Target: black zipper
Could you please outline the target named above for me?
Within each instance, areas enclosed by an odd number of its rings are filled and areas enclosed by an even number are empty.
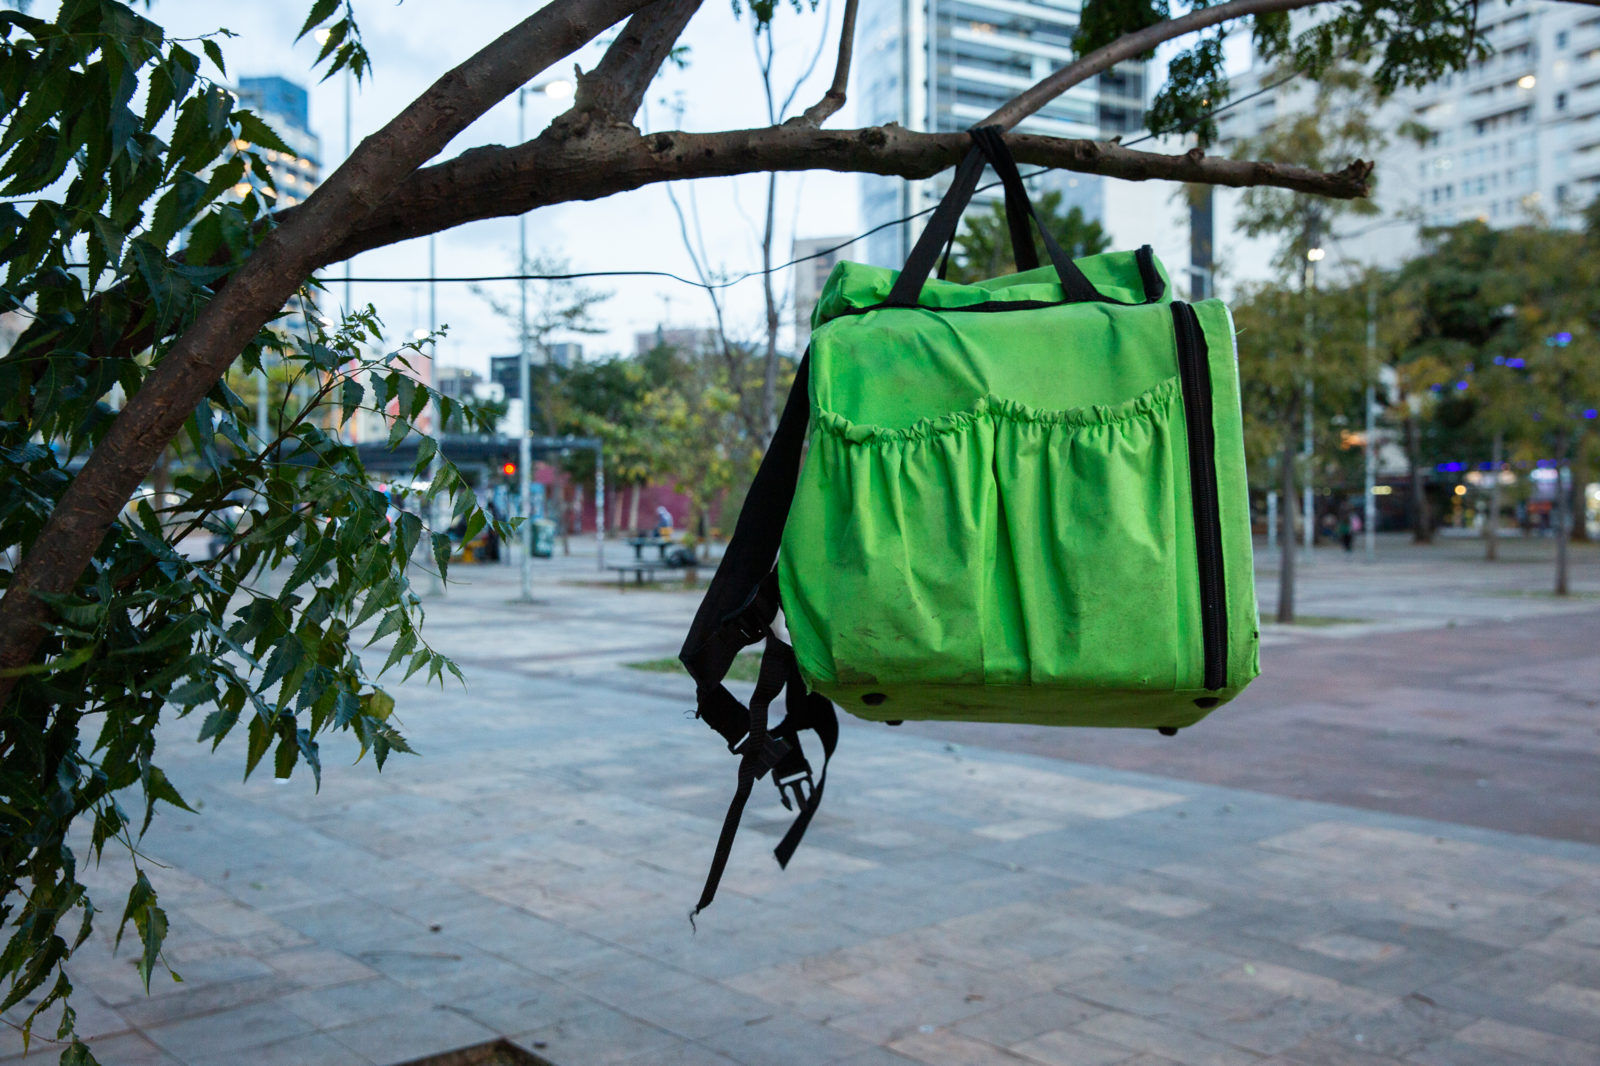
[[[1175,301],[1170,305],[1173,318],[1187,430],[1191,488],[1197,554],[1204,657],[1204,689],[1217,690],[1226,687],[1227,663],[1226,603],[1215,458],[1215,440],[1212,419],[1212,395],[1208,354],[1196,314],[1189,304]]]

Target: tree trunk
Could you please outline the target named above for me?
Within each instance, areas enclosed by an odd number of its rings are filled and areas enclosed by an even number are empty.
[[[1278,538],[1280,553],[1279,591],[1276,619],[1281,624],[1293,623],[1295,617],[1294,596],[1296,547],[1294,517],[1295,483],[1294,467],[1296,450],[1292,436],[1286,433],[1280,461],[1280,503],[1279,512],[1280,530]]]
[[[628,529],[631,535],[637,535],[639,528],[639,521],[640,499],[644,487],[642,483],[636,483],[631,486],[628,519]]]
[[[1420,428],[1416,415],[1408,414],[1404,421],[1405,426],[1407,461],[1409,466],[1413,501],[1413,543],[1432,543],[1433,537],[1430,508],[1426,492],[1426,475],[1422,468],[1420,457]]]
[[[1501,496],[1500,474],[1503,457],[1504,432],[1496,432],[1493,441],[1489,501],[1489,512],[1484,529],[1486,561],[1495,561],[1498,557],[1498,532],[1500,516]]]
[[[1567,463],[1570,485],[1569,506],[1570,510],[1569,539],[1576,543],[1587,543],[1590,539],[1587,527],[1585,496],[1583,490],[1584,482],[1580,463],[1581,449],[1574,447],[1574,453]]]
[[[1568,438],[1565,433],[1558,433],[1556,443],[1557,480],[1553,529],[1556,540],[1556,568],[1554,586],[1554,595],[1565,596],[1569,594],[1569,568],[1568,543],[1571,509],[1570,465],[1567,458]]]

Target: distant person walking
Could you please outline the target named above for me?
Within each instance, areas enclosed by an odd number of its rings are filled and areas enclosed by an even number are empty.
[[[1338,522],[1338,535],[1343,548],[1346,553],[1352,553],[1355,529],[1353,515],[1348,513]]]

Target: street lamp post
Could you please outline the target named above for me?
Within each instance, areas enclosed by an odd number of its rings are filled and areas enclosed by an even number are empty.
[[[1314,437],[1314,383],[1311,373],[1314,362],[1314,315],[1311,298],[1315,291],[1315,265],[1325,257],[1325,251],[1320,246],[1307,249],[1304,282],[1306,298],[1305,323],[1305,344],[1307,376],[1304,385],[1303,410],[1303,454],[1305,461],[1305,475],[1302,490],[1304,527],[1302,532],[1305,558],[1309,563],[1313,555],[1316,519],[1313,479]]]
[[[1368,561],[1375,561],[1375,531],[1376,521],[1375,484],[1375,388],[1377,333],[1377,307],[1376,274],[1369,276],[1367,299],[1366,380],[1364,392],[1365,414],[1363,534],[1365,555]]]
[[[429,312],[428,336],[429,340],[429,387],[437,395],[439,381],[438,370],[436,283],[436,246],[435,235],[430,234],[428,240]],[[435,450],[429,466],[429,517],[433,532],[437,532],[441,526],[437,483],[441,467],[444,436],[442,406],[436,397],[434,401],[431,431],[435,441]],[[440,573],[430,570],[430,593],[443,596],[445,589]]]
[[[527,277],[527,253],[526,212],[518,217],[519,332],[518,385],[522,411],[518,453],[519,505],[523,521],[520,554],[521,589],[518,602],[532,603],[532,552],[533,546],[531,460],[531,380]],[[520,88],[517,95],[518,110],[517,141],[519,145],[525,142],[526,96],[533,92],[541,92],[551,99],[564,99],[571,96],[575,88],[571,82],[559,79]]]
[[[532,603],[532,556],[533,544],[531,476],[531,394],[527,278],[520,277],[518,385],[521,408],[518,448],[519,508],[523,521],[522,535],[520,539],[520,602]],[[526,274],[526,212],[518,217],[519,243],[518,275]],[[525,141],[525,103],[527,87],[518,90],[518,145]]]

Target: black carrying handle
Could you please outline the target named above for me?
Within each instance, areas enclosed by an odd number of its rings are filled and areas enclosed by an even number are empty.
[[[961,215],[970,201],[986,164],[994,167],[1004,187],[1014,259],[1020,269],[1031,269],[1037,265],[1028,219],[1036,227],[1059,278],[1067,302],[1100,301],[1104,299],[1050,233],[1027,194],[1014,161],[997,126],[969,129],[974,146],[958,167],[949,188],[917,242],[885,301],[885,306],[915,307],[942,248],[954,237]]]

